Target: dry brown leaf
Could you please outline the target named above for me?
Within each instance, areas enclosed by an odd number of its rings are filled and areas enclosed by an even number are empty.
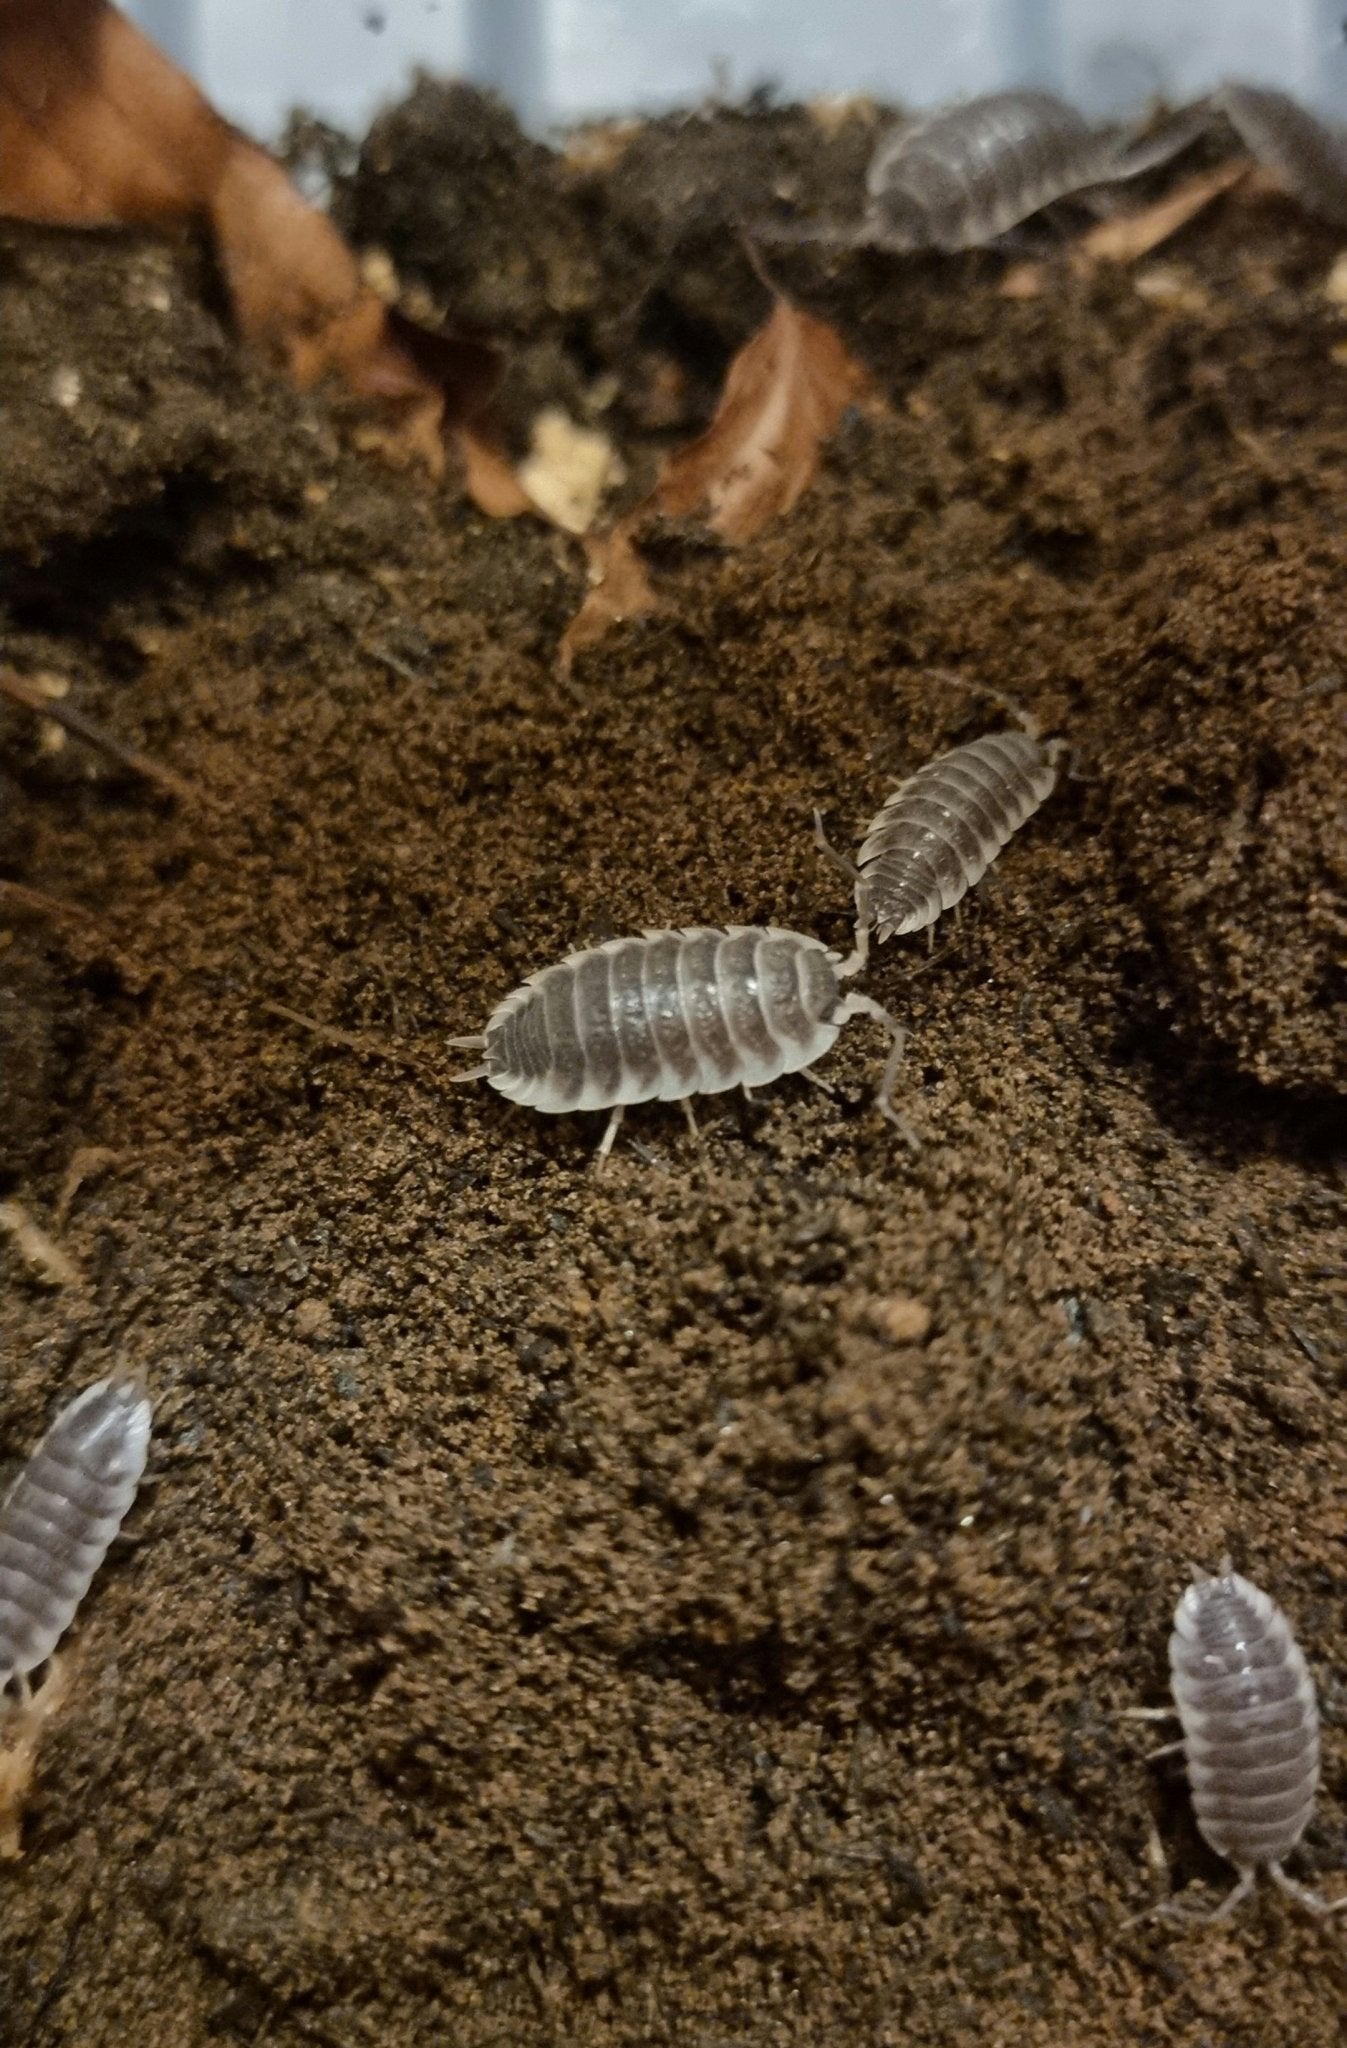
[[[779,298],[770,318],[732,362],[718,409],[705,433],[672,456],[654,495],[658,508],[676,517],[703,511],[708,524],[734,545],[749,541],[771,518],[792,508],[814,477],[823,443],[833,434],[846,406],[863,394],[867,378],[832,327]]]
[[[588,537],[584,540],[591,586],[580,608],[563,635],[560,648],[560,663],[563,673],[569,675],[577,652],[601,640],[613,625],[649,614],[659,605],[644,561],[635,545],[632,532],[649,507],[645,505],[606,536]]]
[[[1026,300],[1040,297],[1045,289],[1046,272],[1043,263],[1032,260],[1024,260],[1007,267],[998,287],[998,296],[1011,300]]]
[[[121,15],[101,0],[0,0],[0,211],[54,223],[164,223],[181,220],[207,207],[236,138],[187,78]]]
[[[772,314],[731,363],[719,406],[707,431],[672,456],[651,495],[607,535],[585,540],[592,587],[561,641],[562,670],[568,674],[578,651],[600,640],[613,624],[650,613],[659,603],[634,537],[648,517],[662,513],[677,517],[703,512],[708,524],[733,545],[750,540],[771,518],[793,507],[813,479],[824,441],[832,434],[845,407],[863,394],[867,380],[833,328],[778,298]]]
[[[1075,252],[1086,261],[1130,262],[1142,257],[1171,237],[1218,197],[1245,178],[1250,168],[1249,159],[1234,158],[1193,176],[1153,205],[1099,222],[1080,239]]]
[[[61,1708],[68,1694],[69,1682],[63,1659],[52,1658],[44,1683],[29,1700],[0,1719],[0,1860],[13,1861],[22,1858],[22,1820],[34,1773],[38,1751],[47,1720]]]
[[[0,0],[0,212],[60,225],[209,223],[214,232],[241,334],[285,367],[302,389],[326,374],[338,374],[379,422],[373,439],[394,461],[416,461],[438,476],[444,467],[443,433],[480,409],[487,358],[494,383],[496,356],[479,339],[422,335],[389,311],[363,281],[356,259],[331,223],[304,201],[274,159],[224,121],[182,73],[106,0]]]
[[[459,439],[465,467],[464,486],[473,503],[490,517],[507,519],[538,511],[538,507],[523,486],[505,454],[493,441],[469,428],[463,428]]]
[[[733,546],[743,544],[796,503],[814,477],[823,444],[835,430],[844,408],[866,394],[868,381],[834,329],[778,296],[773,313],[731,362],[718,410],[704,433],[672,455],[652,493],[607,535],[585,539],[592,588],[563,636],[560,653],[562,672],[569,673],[577,652],[601,639],[612,625],[650,613],[659,603],[634,538],[646,520],[661,513],[675,518],[702,512],[708,524]]]

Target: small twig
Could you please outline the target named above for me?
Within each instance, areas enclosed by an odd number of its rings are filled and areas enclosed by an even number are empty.
[[[97,923],[95,914],[82,906],[60,900],[16,882],[0,879],[0,913],[8,908],[18,912],[27,912],[34,915],[73,919],[86,923]]]
[[[770,294],[774,300],[779,302],[782,297],[781,289],[768,272],[760,252],[747,230],[740,229],[739,240],[744,254],[759,281]]]
[[[404,660],[382,645],[369,644],[364,650],[371,658],[381,663],[395,674],[415,685],[420,685],[425,679]]]
[[[282,1004],[268,1001],[260,1004],[264,1013],[275,1016],[303,1028],[321,1041],[353,1051],[361,1055],[389,1060],[434,1079],[434,1072],[425,1062],[365,1034],[349,1032]]]
[[[127,746],[82,712],[60,700],[49,698],[11,670],[0,670],[0,694],[42,717],[50,719],[138,776],[178,799],[189,803],[198,800],[198,793],[190,783],[136,749]]]

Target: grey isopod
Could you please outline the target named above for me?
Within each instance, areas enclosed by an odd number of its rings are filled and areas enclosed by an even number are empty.
[[[927,929],[976,885],[1014,832],[1038,809],[1054,788],[1064,748],[1061,741],[1041,742],[1034,732],[1010,730],[985,736],[939,756],[898,784],[867,828],[854,869],[838,855],[833,858],[857,877],[858,911],[864,897],[882,940]],[[831,852],[816,818],[816,836],[826,852]]]
[[[906,1034],[873,998],[854,990],[843,997],[839,985],[864,967],[868,945],[867,925],[859,921],[853,951],[846,959],[806,935],[770,927],[649,931],[578,952],[532,975],[496,1007],[482,1034],[452,1039],[450,1044],[483,1050],[483,1061],[454,1080],[484,1079],[509,1099],[548,1114],[600,1109],[612,1111],[597,1155],[600,1163],[611,1148],[626,1105],[650,1100],[681,1101],[695,1136],[690,1097],[742,1087],[746,1094],[788,1072],[805,1072],[830,1049],[844,1024],[855,1015],[871,1016],[891,1033],[892,1045],[877,1100],[882,1112],[914,1143],[888,1099]]]
[[[1332,1913],[1347,1901],[1327,1902],[1286,1875],[1282,1865],[1303,1834],[1312,1813],[1320,1772],[1319,1713],[1313,1681],[1287,1616],[1268,1594],[1235,1572],[1227,1556],[1213,1576],[1193,1566],[1194,1578],[1178,1602],[1169,1647],[1171,1682],[1197,1825],[1206,1843],[1238,1870],[1238,1884],[1220,1905],[1201,1918],[1225,1919],[1251,1891],[1262,1868],[1285,1892],[1317,1914]],[[1168,1903],[1154,1911],[1172,1917],[1190,1917],[1184,1908]]]
[[[152,1411],[150,1398],[137,1380],[113,1376],[95,1383],[70,1402],[57,1416],[18,1475],[0,1507],[0,1691],[16,1679],[26,1692],[28,1674],[48,1659],[73,1618],[136,1495],[147,1457]]]
[[[1215,94],[1213,104],[1224,114],[1248,151],[1309,211],[1336,225],[1347,225],[1347,132],[1326,126],[1291,97],[1273,89],[1228,83]]]
[[[765,238],[871,246],[898,253],[927,248],[950,251],[983,246],[1059,200],[1124,180],[1167,160],[1196,137],[1206,120],[1197,111],[1177,118],[1154,136],[1135,140],[1096,132],[1076,110],[1050,93],[1010,89],[941,108],[899,127],[880,140],[867,170],[867,211],[855,228],[763,228]]]

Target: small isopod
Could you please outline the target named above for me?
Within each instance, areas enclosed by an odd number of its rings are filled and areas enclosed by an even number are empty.
[[[1043,742],[1030,730],[1009,730],[985,736],[941,755],[898,784],[868,827],[858,855],[857,886],[868,902],[881,941],[927,929],[977,884],[1008,840],[1044,802],[1055,785],[1064,747],[1060,741]],[[826,852],[821,822],[815,830]]]
[[[861,970],[868,954],[868,930],[862,919],[847,959],[804,934],[767,927],[651,931],[581,951],[535,973],[496,1007],[482,1034],[450,1040],[450,1044],[484,1050],[482,1063],[453,1079],[485,1079],[508,1099],[548,1114],[601,1109],[612,1111],[597,1155],[600,1163],[611,1148],[626,1105],[652,1100],[681,1101],[695,1136],[690,1097],[742,1087],[747,1094],[789,1072],[811,1073],[849,1019],[864,1014],[883,1024],[893,1041],[877,1100],[882,1112],[914,1143],[889,1100],[906,1033],[874,999],[856,990],[843,996],[839,984]]]
[[[1214,104],[1226,117],[1248,151],[1305,209],[1336,225],[1347,225],[1347,132],[1328,127],[1288,95],[1272,89],[1230,83],[1215,93]]]
[[[60,1412],[17,1477],[0,1507],[0,1691],[16,1678],[25,1692],[29,1673],[47,1660],[71,1622],[135,1497],[146,1462],[153,1406],[143,1387],[131,1378],[111,1377],[90,1386]]]
[[[1057,201],[1124,180],[1167,160],[1194,139],[1205,122],[1196,113],[1179,117],[1154,136],[1132,140],[1095,131],[1076,110],[1050,93],[1012,89],[947,106],[895,129],[881,140],[867,169],[867,212],[853,229],[765,229],[767,237],[867,245],[898,253],[926,248],[953,251],[986,245]]]
[[[1238,1885],[1213,1912],[1198,1917],[1224,1920],[1251,1891],[1261,1868],[1288,1894],[1317,1914],[1332,1913],[1347,1901],[1327,1902],[1286,1875],[1282,1866],[1310,1822],[1319,1776],[1319,1712],[1312,1678],[1286,1615],[1267,1594],[1234,1571],[1227,1557],[1213,1576],[1193,1567],[1195,1576],[1177,1605],[1169,1647],[1171,1682],[1197,1825],[1206,1843],[1238,1870]],[[1170,1903],[1153,1910],[1169,1917],[1190,1918],[1188,1910]]]

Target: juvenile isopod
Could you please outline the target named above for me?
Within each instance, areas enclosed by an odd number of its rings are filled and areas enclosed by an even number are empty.
[[[866,1015],[883,1024],[892,1039],[877,1106],[911,1140],[889,1099],[906,1034],[874,999],[856,990],[843,996],[839,985],[865,966],[869,937],[863,919],[857,926],[853,951],[846,959],[809,936],[766,926],[654,931],[609,941],[536,972],[497,1006],[481,1035],[452,1039],[452,1045],[482,1049],[483,1061],[454,1080],[485,1079],[508,1099],[548,1114],[607,1108],[611,1112],[597,1159],[607,1156],[627,1105],[652,1100],[681,1101],[695,1136],[690,1097],[742,1087],[746,1094],[789,1072],[811,1073],[851,1017]]]
[[[1347,1901],[1328,1902],[1287,1876],[1282,1866],[1301,1838],[1311,1816],[1319,1777],[1319,1712],[1312,1678],[1286,1615],[1267,1594],[1234,1571],[1227,1557],[1213,1576],[1199,1570],[1178,1603],[1169,1645],[1171,1683],[1196,1820],[1205,1842],[1236,1868],[1239,1883],[1206,1918],[1225,1919],[1249,1893],[1262,1869],[1288,1894],[1316,1913],[1331,1913]],[[1169,1904],[1153,1910],[1170,1917],[1190,1917],[1184,1908]]]
[[[881,140],[867,169],[867,210],[855,228],[765,229],[769,237],[867,245],[898,253],[927,248],[948,251],[984,246],[1057,201],[1122,181],[1167,160],[1194,139],[1204,122],[1195,114],[1179,117],[1154,136],[1138,140],[1099,133],[1072,107],[1049,93],[1012,89],[944,107],[896,129]]]
[[[25,1692],[29,1673],[47,1660],[71,1622],[135,1497],[146,1462],[153,1406],[144,1388],[131,1378],[111,1377],[90,1386],[60,1412],[17,1477],[0,1507],[0,1691],[16,1678]]]
[[[1347,132],[1328,127],[1288,95],[1272,89],[1228,83],[1213,98],[1248,151],[1305,209],[1334,224],[1347,226]]]
[[[1064,748],[1060,741],[1043,742],[1029,730],[1009,730],[985,736],[941,755],[898,784],[869,825],[857,856],[857,903],[867,900],[881,941],[927,929],[976,885],[1009,839],[1045,801],[1055,785]],[[825,851],[829,851],[818,820],[815,831]]]

